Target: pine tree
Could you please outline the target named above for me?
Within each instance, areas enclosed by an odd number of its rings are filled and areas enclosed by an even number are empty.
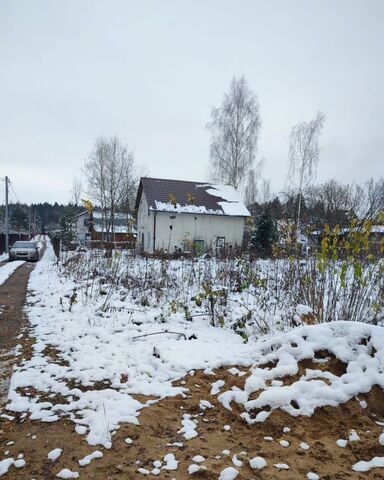
[[[67,245],[72,242],[74,238],[73,223],[74,216],[76,215],[77,211],[76,207],[71,204],[64,207],[63,213],[60,221],[61,233],[61,237],[63,241]]]
[[[272,218],[269,210],[267,208],[263,213],[258,219],[256,223],[254,235],[252,239],[252,243],[255,250],[264,255],[268,255],[272,253],[272,246],[276,243],[278,239],[278,235],[276,226],[275,222]]]

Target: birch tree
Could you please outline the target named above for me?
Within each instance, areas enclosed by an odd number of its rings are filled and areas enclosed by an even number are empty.
[[[239,79],[233,78],[229,90],[225,95],[221,106],[211,110],[211,119],[207,126],[211,133],[210,154],[210,172],[214,181],[231,185],[238,189],[240,184],[248,175],[253,166],[261,122],[257,97],[250,89],[244,77]]]
[[[81,178],[77,177],[73,177],[71,191],[71,195],[73,202],[75,206],[78,206],[80,202],[82,191],[82,183]]]
[[[261,188],[263,181],[263,172],[265,161],[265,159],[262,159],[257,162],[255,166],[250,169],[248,173],[244,192],[244,196],[245,204],[249,207],[256,203],[260,201],[260,196]]]
[[[84,165],[83,172],[87,180],[88,194],[101,209],[103,225],[107,238],[114,232],[115,216],[117,209],[122,207],[127,204],[127,197],[131,198],[136,187],[138,179],[135,173],[137,169],[135,164],[133,152],[116,137],[110,138],[100,138],[96,141],[94,149],[89,156]],[[129,206],[131,209],[132,205],[130,200]]]
[[[378,220],[379,215],[384,213],[384,178],[380,177],[375,179],[371,178],[366,184],[366,191],[365,214],[365,218],[372,220]]]
[[[296,226],[297,235],[299,234],[300,224],[301,205],[304,192],[312,183],[315,177],[320,154],[319,139],[324,123],[325,118],[322,112],[318,112],[317,116],[309,122],[303,122],[298,124],[292,128],[289,139],[289,165],[288,180],[290,184],[296,191],[299,199],[297,211]]]

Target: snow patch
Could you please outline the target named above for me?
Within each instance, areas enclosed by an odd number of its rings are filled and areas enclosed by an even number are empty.
[[[366,472],[372,469],[373,468],[384,468],[384,457],[375,457],[368,461],[362,461],[355,463],[352,467],[353,470],[357,472]]]
[[[267,466],[267,462],[266,461],[263,457],[257,456],[253,458],[249,461],[251,469],[256,469],[260,470],[266,467]]]
[[[238,470],[232,467],[227,467],[220,473],[219,480],[232,480],[236,479],[239,474]]]
[[[52,461],[54,461],[60,457],[62,453],[62,449],[58,448],[51,450],[47,455],[48,459]]]

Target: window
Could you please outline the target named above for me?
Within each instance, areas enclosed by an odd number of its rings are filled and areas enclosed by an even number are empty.
[[[191,252],[192,242],[189,240],[184,240],[182,246],[183,244],[182,249],[183,253],[189,253]]]
[[[216,249],[217,253],[219,253],[224,252],[225,248],[225,237],[217,237],[216,242]]]

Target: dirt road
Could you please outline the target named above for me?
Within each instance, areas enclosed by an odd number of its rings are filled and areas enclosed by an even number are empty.
[[[4,284],[0,288],[0,366],[1,370],[0,387],[0,406],[6,398],[9,382],[9,378],[14,358],[14,349],[18,341],[17,338],[26,324],[26,319],[23,310],[29,275],[34,265],[32,264],[25,264],[18,268]]]

